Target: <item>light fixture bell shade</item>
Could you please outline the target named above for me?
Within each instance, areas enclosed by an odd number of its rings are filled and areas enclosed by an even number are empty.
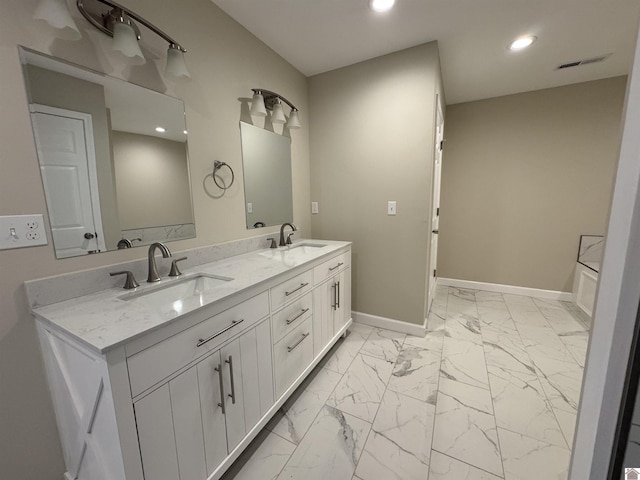
[[[67,38],[73,40],[78,40],[82,36],[74,20],[73,19],[67,6],[66,0],[41,0],[36,8],[33,18],[44,21],[53,27],[62,30]]]
[[[262,117],[266,116],[267,114],[263,96],[260,92],[255,92],[252,99],[252,102],[250,111],[251,115]]]
[[[167,50],[167,59],[165,71],[165,75],[172,76],[176,78],[181,78],[190,79],[191,76],[186,66],[184,56],[184,52],[172,43]]]
[[[275,104],[274,104],[272,113],[271,118],[271,123],[274,124],[284,124],[286,121],[286,119],[282,105],[279,101]]]
[[[291,130],[292,129],[297,129],[301,128],[301,125],[299,119],[298,110],[296,109],[292,109],[287,123],[287,128]]]
[[[122,22],[115,22],[113,29],[113,33],[112,49],[122,54],[129,59],[129,62],[136,65],[142,65],[146,63],[146,59],[142,53],[139,45],[136,33],[132,27],[126,23]]]

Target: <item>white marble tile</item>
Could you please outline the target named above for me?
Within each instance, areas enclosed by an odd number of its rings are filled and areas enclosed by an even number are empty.
[[[549,444],[500,428],[498,430],[505,474],[505,480],[567,480],[570,458],[570,453],[568,449]]]
[[[440,453],[434,450],[431,454],[429,480],[502,480],[502,478],[494,475],[448,456]]]
[[[293,444],[276,435],[263,430],[249,447],[243,452],[241,456],[225,474],[221,480],[254,480],[258,478],[266,480],[276,480],[278,476],[296,448]]]
[[[358,355],[353,362],[327,401],[327,405],[334,407],[369,422],[373,422],[394,366],[384,360],[366,355]]]
[[[346,372],[364,344],[369,335],[373,329],[369,326],[354,323],[350,328],[347,337],[336,347],[332,351],[324,361],[323,359],[324,367],[335,372],[342,374]],[[367,331],[364,327],[372,329]]]
[[[497,475],[502,475],[502,467],[495,421],[493,414],[491,397],[489,391],[441,378],[439,386],[433,442],[433,449]]]
[[[272,432],[297,445],[301,440],[326,401],[342,377],[341,374],[322,368],[315,375],[313,379],[300,395],[287,401],[268,426]]]
[[[443,335],[439,334],[435,332],[428,331],[424,337],[420,337],[409,335],[406,336],[403,348],[405,348],[409,346],[413,347],[422,348],[428,350],[437,351],[441,352],[443,345]]]
[[[447,301],[447,315],[456,314],[466,314],[477,317],[477,310],[475,296],[475,291],[473,290],[449,287],[449,293]]]
[[[489,377],[496,421],[497,426],[535,438],[557,446],[567,447],[565,439],[536,373],[509,370],[489,366]]]
[[[575,332],[568,332],[559,335],[560,340],[564,343],[567,349],[571,354],[577,363],[582,367],[584,367],[585,363],[589,339],[589,332],[583,331],[579,331]]]
[[[533,298],[525,295],[510,294],[506,293],[502,293],[503,300],[510,306],[515,305],[533,305]]]
[[[500,300],[489,300],[485,301],[479,301],[477,304],[478,315],[482,329],[486,325],[514,329],[516,328],[506,303]]]
[[[517,328],[529,355],[534,362],[538,359],[551,359],[562,362],[575,362],[574,358],[565,345],[554,331],[549,327],[533,326],[518,324]]]
[[[475,298],[477,303],[479,304],[482,302],[489,302],[493,301],[504,302],[504,299],[501,292],[493,292],[481,290],[477,290],[475,293]]]
[[[311,480],[348,479],[352,476],[370,430],[371,424],[329,406],[325,406],[316,418],[310,429],[296,449],[278,478],[280,480]]]
[[[377,480],[383,478],[387,480],[423,480],[427,478],[429,467],[429,461],[435,411],[435,407],[415,399],[388,390],[382,401],[356,470],[356,475],[363,480]]]
[[[576,424],[577,418],[577,413],[573,412],[569,412],[562,410],[555,409],[554,413],[563,433],[568,446],[571,450],[573,448],[573,444]]]
[[[480,329],[480,322],[476,315],[472,315],[465,313],[447,313],[445,324],[445,336],[455,339],[469,341],[478,344],[482,344],[482,339]]]
[[[451,380],[454,380],[483,388],[488,388],[488,377],[484,354],[483,347],[472,342],[462,341],[445,337],[443,347],[443,353],[441,367],[441,376]]]
[[[528,304],[523,301],[522,303],[507,303],[510,314],[517,327],[521,325],[527,326],[546,327],[550,327],[546,319],[530,297],[524,297],[529,300]]]
[[[535,370],[533,364],[517,331],[504,328],[499,328],[492,326],[484,326],[482,331],[483,343],[487,365],[503,369],[526,373],[535,375]]]
[[[396,362],[399,353],[405,340],[406,334],[391,331],[377,328],[369,336],[362,347],[360,353],[382,359],[392,364]]]
[[[406,344],[401,351],[389,382],[388,388],[394,391],[428,403],[435,404],[436,399],[435,394],[437,389],[440,370],[441,352],[411,346]]]
[[[555,300],[539,299],[534,299],[535,303],[554,331],[558,334],[563,334],[575,332],[583,332],[587,330],[582,323],[577,320],[571,312],[567,310],[561,302]]]
[[[550,358],[541,358],[533,358],[534,365],[537,373],[546,395],[554,409],[562,410],[573,413],[577,411],[580,397],[582,382],[583,368],[578,365],[574,362],[560,362]]]

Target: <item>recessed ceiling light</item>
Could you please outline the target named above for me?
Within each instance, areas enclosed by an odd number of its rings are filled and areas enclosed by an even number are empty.
[[[395,0],[370,0],[369,5],[371,9],[377,12],[385,12],[391,9],[395,5]]]
[[[526,48],[533,44],[536,40],[538,38],[532,35],[523,36],[518,38],[512,42],[509,46],[509,50],[516,51],[521,50]]]
[[[155,131],[159,133],[165,133],[166,131],[166,129],[160,126],[159,126],[155,128]]]

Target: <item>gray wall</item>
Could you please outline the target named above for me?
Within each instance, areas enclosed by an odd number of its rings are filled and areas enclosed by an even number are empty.
[[[193,223],[186,144],[152,136],[116,131],[112,131],[112,142],[121,228],[123,230],[151,227]]]
[[[89,25],[69,1],[72,13],[83,34],[82,39],[75,42],[62,39],[51,28],[31,20],[37,0],[8,0],[0,3],[0,102],[3,110],[0,119],[0,215],[47,213],[31,126],[18,46],[22,45],[182,98],[185,103],[189,136],[189,157],[194,195],[194,212],[198,238],[170,243],[173,251],[252,236],[256,231],[246,231],[245,223],[240,141],[241,98],[251,98],[250,87],[262,87],[282,93],[300,109],[302,129],[291,132],[294,188],[294,221],[305,236],[310,234],[309,192],[308,95],[307,79],[208,0],[184,0],[180,2],[160,2],[153,0],[121,0],[123,4],[151,21],[180,41],[189,50],[186,59],[193,78],[187,82],[174,82],[163,77],[166,43],[149,33],[143,35],[142,48],[148,60],[142,67],[130,67],[113,57],[110,50],[110,38]],[[146,249],[137,248],[61,260],[55,260],[53,245],[0,251],[0,264],[5,274],[0,276],[0,477],[15,479],[61,480],[64,467],[57,431],[33,321],[25,297],[23,284],[25,280],[144,258]],[[211,172],[215,158],[229,163],[235,170],[236,182],[223,198],[213,199],[203,189],[203,178]],[[260,233],[277,232],[275,226]]]
[[[434,144],[435,94],[442,93],[437,45],[433,42],[316,76],[310,78],[312,177],[312,201],[319,201],[319,214],[311,216],[313,238],[340,239],[354,242],[352,258],[353,297],[352,309],[358,312],[419,324],[424,322],[426,275],[430,226],[430,210]],[[390,199],[397,201],[397,216],[387,216],[387,203]]]
[[[580,234],[603,234],[605,230],[620,140],[619,130],[626,84],[626,76],[608,79],[448,106],[445,127],[445,144],[443,156],[440,234],[438,265],[439,276],[450,278],[571,292]]]

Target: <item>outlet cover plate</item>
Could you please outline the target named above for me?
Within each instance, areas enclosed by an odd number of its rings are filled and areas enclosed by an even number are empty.
[[[42,214],[35,214],[33,215],[22,215],[0,216],[0,250],[46,245],[48,243]]]

